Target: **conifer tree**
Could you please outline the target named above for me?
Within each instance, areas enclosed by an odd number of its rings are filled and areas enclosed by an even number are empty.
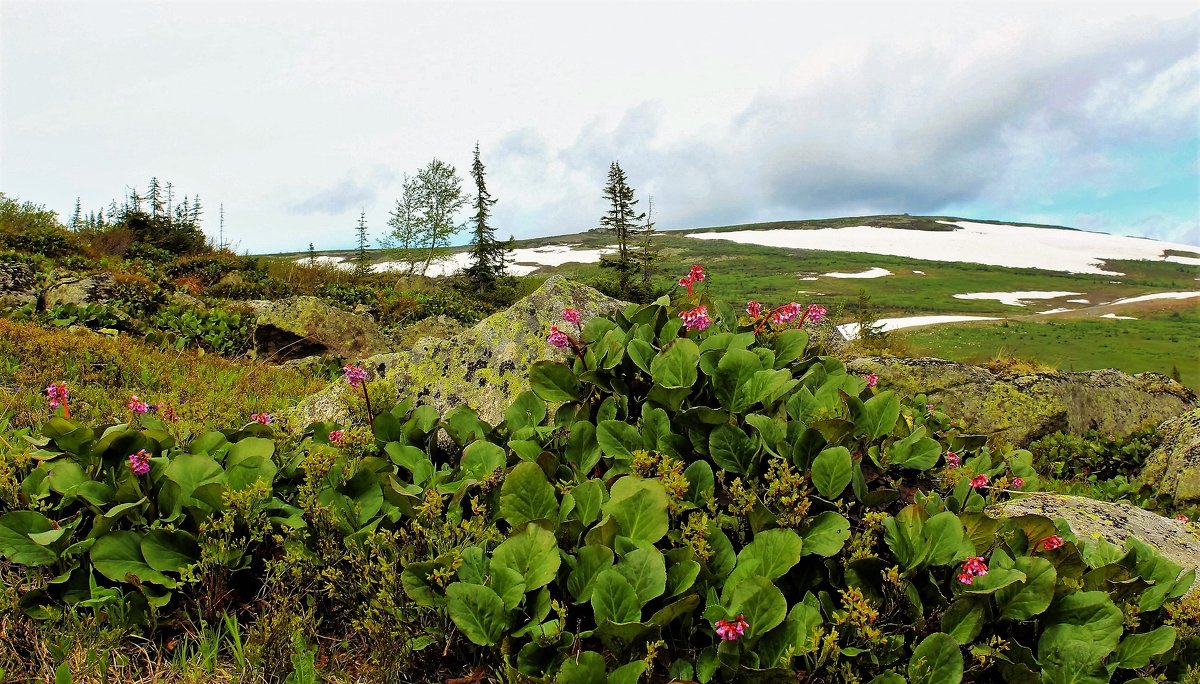
[[[164,203],[159,182],[156,177],[151,177],[147,197],[149,203],[151,218],[157,218],[160,214],[164,213]]]
[[[485,178],[485,168],[481,161],[478,142],[474,150],[474,158],[472,166],[472,176],[476,186],[476,192],[474,204],[475,213],[471,220],[473,225],[472,248],[470,252],[470,264],[465,272],[471,283],[477,287],[490,288],[504,275],[508,252],[511,248],[511,238],[507,245],[499,243],[495,238],[494,229],[487,223],[490,216],[490,207],[497,202],[490,194],[486,187]]]
[[[308,261],[310,267],[315,267],[317,262],[317,258],[314,245],[311,241],[308,247]]]
[[[193,200],[191,209],[187,219],[188,222],[195,226],[199,226],[203,212],[199,194],[196,195]]]
[[[609,201],[610,206],[608,211],[600,220],[601,226],[616,234],[618,251],[615,258],[602,259],[601,266],[617,270],[618,289],[623,297],[630,293],[630,280],[637,267],[630,245],[631,237],[637,230],[640,224],[646,217],[645,213],[637,214],[635,208],[638,201],[634,197],[634,190],[628,184],[628,178],[616,160],[610,166],[607,184],[604,191],[604,198]]]
[[[646,217],[644,224],[638,228],[638,251],[633,257],[641,276],[639,295],[643,298],[648,298],[651,294],[654,265],[660,258],[657,246],[653,240],[655,234],[653,216],[653,196],[648,198]]]
[[[71,220],[71,229],[78,232],[83,224],[81,204],[81,200],[78,196],[77,198]]]
[[[367,226],[365,215],[365,208],[360,212],[360,218],[356,228],[357,248],[354,260],[354,273],[356,278],[362,278],[370,275],[372,271],[367,250],[369,245]]]

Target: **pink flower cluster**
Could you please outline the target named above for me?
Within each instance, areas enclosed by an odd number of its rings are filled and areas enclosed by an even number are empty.
[[[878,376],[875,374],[866,374],[865,379],[869,388],[873,388],[877,386],[878,380]]]
[[[970,482],[970,487],[978,489],[987,486],[989,479],[986,474],[981,474],[974,477]]]
[[[752,300],[747,303],[746,310],[748,315],[753,319],[758,319],[762,314],[762,309],[763,305],[759,302]]]
[[[974,578],[988,574],[988,569],[984,557],[969,557],[964,563],[962,572],[957,575],[957,580],[963,584],[969,585],[973,584]]]
[[[140,400],[137,395],[131,395],[131,396],[127,404],[127,408],[137,414],[144,414],[150,411],[150,407],[147,402]]]
[[[250,419],[255,422],[265,425],[271,424],[273,420],[271,413],[262,412],[260,413],[254,413],[250,414]]]
[[[1025,483],[1022,477],[1014,477],[1011,482],[1012,487],[1015,489],[1020,489],[1024,487]]]
[[[801,305],[795,302],[791,302],[776,309],[771,317],[771,322],[777,325],[788,323],[793,320],[802,313],[803,309]]]
[[[367,376],[367,370],[360,366],[352,364],[348,364],[343,367],[344,376],[350,387],[359,387],[365,384]]]
[[[1040,549],[1049,551],[1056,549],[1062,546],[1064,542],[1063,538],[1058,535],[1050,535],[1040,540],[1034,547],[1035,552]]]
[[[551,326],[550,333],[547,338],[548,343],[553,346],[559,348],[567,348],[570,344],[570,339],[567,334],[559,330],[557,326]]]
[[[687,287],[689,297],[693,294],[694,283],[701,282],[705,279],[705,275],[702,265],[694,264],[687,275],[679,279],[679,285]]]
[[[749,625],[745,620],[743,614],[739,614],[735,620],[717,620],[715,627],[716,634],[723,640],[730,641],[736,640],[740,637],[744,635],[745,630]]]
[[[144,448],[138,452],[128,456],[129,467],[135,475],[140,476],[147,474],[150,470],[150,455]]]
[[[46,394],[48,398],[48,404],[51,409],[56,409],[60,407],[66,407],[69,394],[69,391],[65,383],[60,382],[50,384],[46,389]]]
[[[702,331],[711,325],[711,320],[708,315],[707,307],[703,305],[699,305],[690,310],[680,312],[680,316],[686,328],[700,331]]]
[[[781,325],[789,323],[799,317],[799,326],[807,322],[818,323],[825,318],[827,311],[825,307],[815,304],[811,304],[806,307],[796,302],[791,302],[771,310],[769,318],[770,322],[776,325]],[[757,319],[763,315],[762,304],[756,301],[749,301],[747,305],[747,312],[752,318]]]
[[[345,438],[344,430],[338,429],[329,432],[328,437],[331,444],[341,446]]]
[[[581,323],[581,313],[576,309],[569,307],[563,309],[562,314],[563,321],[579,326]]]
[[[1189,520],[1188,516],[1182,514],[1175,516],[1175,520],[1185,523],[1189,522]]]
[[[953,469],[959,467],[961,460],[959,455],[953,451],[947,451],[945,458],[947,463],[947,467]]]

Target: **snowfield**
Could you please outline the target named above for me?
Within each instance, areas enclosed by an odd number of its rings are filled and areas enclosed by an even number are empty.
[[[601,256],[615,251],[615,246],[596,249],[573,250],[569,245],[551,245],[546,247],[514,249],[511,254],[511,261],[507,268],[508,273],[521,276],[530,274],[545,266],[557,266],[567,263],[598,263]],[[466,268],[470,262],[470,255],[466,252],[456,252],[431,264],[425,275],[432,277],[441,277],[455,274]],[[371,264],[375,272],[402,271],[408,269],[408,261],[384,261]],[[354,268],[353,263],[344,257],[330,256],[318,256],[315,260],[319,263],[349,270]],[[308,263],[308,257],[295,259],[296,263]]]
[[[1025,306],[1028,300],[1051,299],[1082,294],[1077,292],[1051,291],[1020,291],[1016,292],[988,292],[957,294],[952,296],[957,299],[968,300],[995,300],[1010,306]]]
[[[1163,260],[1192,265],[1200,265],[1200,258],[1164,256],[1164,250],[1197,251],[1195,246],[1132,237],[1082,231],[980,223],[968,221],[942,222],[954,226],[955,230],[943,232],[860,226],[838,228],[749,230],[725,232],[687,233],[688,237],[711,240],[724,240],[772,247],[881,254],[927,260],[982,264],[1018,268],[1029,268],[1076,273],[1123,275],[1118,272],[1101,269],[1104,259]]]
[[[877,325],[882,331],[886,332],[903,328],[915,327],[938,324],[971,321],[1001,320],[993,317],[965,316],[941,315],[931,315],[900,318],[887,318],[878,320]],[[836,327],[847,340],[855,339],[859,334],[859,323],[849,323]]]
[[[829,277],[847,279],[869,279],[894,275],[891,271],[878,267],[874,267],[861,272],[853,273],[832,272],[823,274],[824,276]]]
[[[1167,292],[1163,293],[1156,293],[1115,300],[1104,304],[1105,305],[1118,305],[1136,303],[1164,299],[1187,299],[1196,297],[1200,297],[1200,292]]]

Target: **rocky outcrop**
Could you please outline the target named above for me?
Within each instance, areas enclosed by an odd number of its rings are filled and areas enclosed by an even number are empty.
[[[385,354],[368,358],[366,365],[396,391],[397,396],[432,405],[444,411],[464,404],[476,410],[482,419],[494,425],[502,421],[504,411],[515,396],[529,388],[528,369],[537,360],[563,357],[563,352],[546,344],[546,338],[550,325],[562,325],[561,312],[566,306],[580,310],[584,322],[595,316],[613,313],[627,304],[555,275],[540,288],[512,306],[449,338],[423,338],[410,351]],[[347,396],[345,383],[335,383],[328,388],[304,401],[293,417],[301,425],[320,420],[344,421],[347,415]]]
[[[1164,557],[1182,567],[1184,571],[1200,569],[1200,537],[1196,536],[1193,525],[1159,515],[1128,504],[1105,502],[1084,497],[1039,493],[1011,500],[989,508],[987,512],[992,517],[1013,517],[1023,515],[1039,515],[1054,520],[1062,518],[1079,540],[1098,537],[1121,547],[1127,538],[1134,537],[1153,548]],[[1199,575],[1193,589],[1194,592],[1200,584]]]
[[[315,297],[301,296],[275,301],[258,300],[247,303],[256,315],[257,321],[254,336],[255,349],[258,356],[275,363],[318,355],[333,355],[355,360],[381,353],[391,348],[391,343],[370,317],[350,313],[332,306]]]
[[[28,264],[17,261],[0,261],[0,309],[19,308],[32,304],[36,304],[38,300],[37,277],[33,268]]]
[[[56,277],[43,296],[43,306],[47,309],[62,305],[85,306],[89,304],[105,303],[111,299],[116,285],[114,277],[106,272],[87,275],[69,275]]]
[[[847,369],[860,374],[876,373],[881,384],[904,394],[924,394],[971,430],[988,435],[997,443],[1023,445],[1058,430],[1079,435],[1090,429],[1118,435],[1124,435],[1179,414],[1195,404],[1196,396],[1184,386],[1164,376],[1151,373],[1129,375],[1112,369],[1081,372],[1048,372],[1001,377],[984,368],[930,358],[897,358],[863,357],[847,363]]]
[[[1186,413],[1171,419],[1159,426],[1158,431],[1163,437],[1163,442],[1147,461],[1141,476],[1142,482],[1155,488],[1158,493],[1170,496],[1177,505],[1200,504],[1200,409],[1194,409]]]

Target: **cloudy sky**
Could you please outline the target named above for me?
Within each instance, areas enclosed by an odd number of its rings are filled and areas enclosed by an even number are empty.
[[[604,209],[601,193],[608,164],[618,159],[642,198],[652,195],[660,229],[770,220],[903,212],[1042,222],[1200,244],[1200,14],[1194,2],[915,3],[911,2],[436,2],[80,2],[0,0],[0,190],[69,214],[78,196],[86,209],[101,207],[153,176],[173,182],[178,193],[199,194],[207,208],[206,231],[217,233],[217,204],[224,204],[227,232],[243,251],[264,252],[349,246],[358,212],[364,208],[373,234],[381,234],[403,177],[436,157],[456,165],[465,178],[474,142],[481,144],[500,234],[533,237],[594,228]]]

